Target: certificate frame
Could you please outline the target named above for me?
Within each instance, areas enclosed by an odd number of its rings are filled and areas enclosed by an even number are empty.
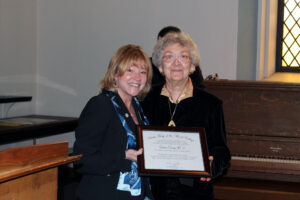
[[[210,162],[208,158],[208,153],[205,129],[200,127],[177,127],[155,126],[138,125],[137,128],[137,135],[138,149],[143,148],[143,154],[138,157],[138,167],[140,176],[165,176],[188,177],[211,177]]]

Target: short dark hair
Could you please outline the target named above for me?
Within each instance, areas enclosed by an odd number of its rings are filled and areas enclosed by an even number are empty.
[[[173,32],[178,33],[182,31],[177,27],[173,26],[167,26],[163,28],[159,31],[159,32],[157,36],[157,40],[162,37],[163,37],[168,33]]]

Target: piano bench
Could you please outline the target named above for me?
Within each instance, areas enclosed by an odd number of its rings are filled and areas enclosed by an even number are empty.
[[[225,177],[227,178],[222,178],[214,180],[215,200],[258,200],[300,200],[300,183],[290,182],[272,181],[258,180],[235,178],[229,178]]]

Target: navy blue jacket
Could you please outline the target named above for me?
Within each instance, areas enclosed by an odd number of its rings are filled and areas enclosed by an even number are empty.
[[[80,200],[108,200],[106,199],[115,200],[144,199],[144,195],[152,197],[148,182],[142,179],[142,195],[137,197],[132,197],[129,192],[120,191],[116,189],[118,183],[120,172],[131,171],[131,161],[126,159],[125,158],[125,153],[127,141],[127,134],[109,98],[103,94],[99,94],[99,95],[91,98],[81,113],[78,126],[75,132],[76,140],[74,146],[74,154],[83,154],[82,159],[74,163],[78,173],[82,173],[82,179],[77,190],[77,195]],[[129,114],[129,117],[124,117],[130,128],[135,132],[137,128]],[[125,116],[125,113],[128,112],[120,97],[117,94],[117,101],[121,107],[121,114]],[[135,109],[137,113],[137,107],[133,101]],[[139,122],[142,123],[142,119],[138,118]]]

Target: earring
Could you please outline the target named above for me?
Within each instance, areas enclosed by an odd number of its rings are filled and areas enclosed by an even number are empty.
[[[189,73],[189,75],[190,75],[196,71],[196,67],[193,65],[192,64],[191,69]]]
[[[164,73],[161,66],[160,66],[158,67],[157,67],[160,73],[160,74],[164,76]]]

